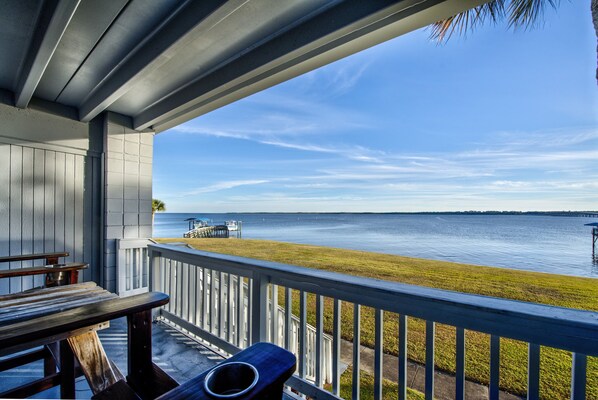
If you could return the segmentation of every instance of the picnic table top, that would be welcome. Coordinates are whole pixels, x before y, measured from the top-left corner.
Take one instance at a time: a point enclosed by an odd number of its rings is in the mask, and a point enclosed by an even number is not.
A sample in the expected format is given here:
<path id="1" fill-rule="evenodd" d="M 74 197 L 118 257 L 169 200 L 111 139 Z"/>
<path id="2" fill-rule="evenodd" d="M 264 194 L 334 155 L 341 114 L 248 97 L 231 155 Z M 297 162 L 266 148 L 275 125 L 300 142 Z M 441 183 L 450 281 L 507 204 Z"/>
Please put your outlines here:
<path id="1" fill-rule="evenodd" d="M 116 295 L 103 289 L 92 282 L 31 290 L 20 293 L 0 296 L 0 356 L 24 349 L 57 341 L 92 329 L 96 325 L 113 319 L 158 307 L 167 303 L 169 298 L 166 294 L 158 292 L 146 293 L 126 298 L 120 298 Z"/>

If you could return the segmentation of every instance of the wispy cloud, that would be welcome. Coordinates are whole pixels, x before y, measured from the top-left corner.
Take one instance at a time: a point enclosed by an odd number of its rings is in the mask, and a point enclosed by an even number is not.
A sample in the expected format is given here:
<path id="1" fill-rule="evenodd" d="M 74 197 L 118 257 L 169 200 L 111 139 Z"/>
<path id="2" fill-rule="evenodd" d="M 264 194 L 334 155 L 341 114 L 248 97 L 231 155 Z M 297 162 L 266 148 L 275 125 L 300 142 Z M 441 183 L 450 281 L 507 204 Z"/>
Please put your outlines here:
<path id="1" fill-rule="evenodd" d="M 208 193 L 216 192 L 242 186 L 256 185 L 268 183 L 270 180 L 235 180 L 233 181 L 228 181 L 220 182 L 213 184 L 201 187 L 188 191 L 180 193 L 177 197 L 184 197 Z"/>

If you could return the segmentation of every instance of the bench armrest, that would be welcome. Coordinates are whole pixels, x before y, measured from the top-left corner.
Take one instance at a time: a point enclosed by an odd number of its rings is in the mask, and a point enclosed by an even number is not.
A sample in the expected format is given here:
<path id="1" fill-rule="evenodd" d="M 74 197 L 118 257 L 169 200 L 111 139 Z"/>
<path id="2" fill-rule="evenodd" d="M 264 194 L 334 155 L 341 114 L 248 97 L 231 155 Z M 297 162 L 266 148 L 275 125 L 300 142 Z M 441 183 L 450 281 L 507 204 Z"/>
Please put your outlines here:
<path id="1" fill-rule="evenodd" d="M 6 256 L 0 257 L 0 263 L 11 262 L 25 261 L 41 259 L 45 259 L 47 264 L 58 264 L 58 259 L 64 257 L 68 257 L 70 253 L 66 252 L 57 252 L 53 253 L 42 253 L 36 254 L 20 255 Z"/>
<path id="2" fill-rule="evenodd" d="M 58 264 L 42 266 L 39 267 L 21 268 L 9 270 L 0 270 L 0 279 L 4 278 L 44 274 L 60 272 L 68 272 L 77 271 L 88 268 L 88 264 L 80 263 L 70 263 L 66 264 Z"/>

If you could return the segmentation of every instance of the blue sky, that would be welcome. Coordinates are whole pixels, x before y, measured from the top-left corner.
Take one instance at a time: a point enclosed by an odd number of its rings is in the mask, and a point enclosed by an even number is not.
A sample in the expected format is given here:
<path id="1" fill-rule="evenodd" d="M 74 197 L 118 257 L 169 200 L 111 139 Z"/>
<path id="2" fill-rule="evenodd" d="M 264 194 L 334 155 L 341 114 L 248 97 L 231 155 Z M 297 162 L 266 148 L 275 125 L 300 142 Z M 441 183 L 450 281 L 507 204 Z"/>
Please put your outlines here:
<path id="1" fill-rule="evenodd" d="M 430 40 L 428 30 L 419 30 L 364 51 L 244 99 L 155 136 L 154 197 L 164 201 L 169 212 L 393 212 L 481 210 L 598 210 L 598 87 L 595 80 L 596 38 L 591 21 L 589 0 L 562 1 L 558 11 L 547 9 L 543 26 L 531 31 L 508 31 L 505 25 L 487 25 L 464 38 L 455 36 L 444 46 Z"/>

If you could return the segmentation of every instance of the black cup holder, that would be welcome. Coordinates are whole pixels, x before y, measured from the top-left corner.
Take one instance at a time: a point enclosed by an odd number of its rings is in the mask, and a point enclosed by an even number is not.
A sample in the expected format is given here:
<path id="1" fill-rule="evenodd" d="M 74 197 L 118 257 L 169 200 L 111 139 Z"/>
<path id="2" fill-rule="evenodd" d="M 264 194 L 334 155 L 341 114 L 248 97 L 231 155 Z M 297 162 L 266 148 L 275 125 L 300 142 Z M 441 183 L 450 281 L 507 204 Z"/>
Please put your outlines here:
<path id="1" fill-rule="evenodd" d="M 215 398 L 229 399 L 242 396 L 254 388 L 259 379 L 259 374 L 257 370 L 253 365 L 243 362 L 230 362 L 221 364 L 212 369 L 206 376 L 204 383 L 204 388 L 209 395 Z"/>

